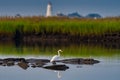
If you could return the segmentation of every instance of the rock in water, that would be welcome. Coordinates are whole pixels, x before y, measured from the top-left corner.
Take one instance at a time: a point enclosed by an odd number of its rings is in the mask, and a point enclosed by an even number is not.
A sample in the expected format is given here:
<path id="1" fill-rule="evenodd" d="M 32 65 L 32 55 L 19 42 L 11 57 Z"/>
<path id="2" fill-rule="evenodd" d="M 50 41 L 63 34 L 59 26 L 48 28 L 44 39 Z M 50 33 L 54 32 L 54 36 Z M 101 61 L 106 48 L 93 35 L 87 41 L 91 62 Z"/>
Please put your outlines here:
<path id="1" fill-rule="evenodd" d="M 26 70 L 29 66 L 27 63 L 23 62 L 19 62 L 17 65 L 23 69 Z"/>
<path id="2" fill-rule="evenodd" d="M 42 68 L 53 70 L 66 71 L 64 70 L 69 69 L 69 67 L 65 65 L 49 65 L 51 66 L 46 66 Z"/>
<path id="3" fill-rule="evenodd" d="M 71 59 L 65 59 L 58 62 L 60 62 L 68 64 L 85 64 L 92 65 L 100 62 L 100 61 L 92 59 L 88 59 L 78 58 L 75 58 Z"/>

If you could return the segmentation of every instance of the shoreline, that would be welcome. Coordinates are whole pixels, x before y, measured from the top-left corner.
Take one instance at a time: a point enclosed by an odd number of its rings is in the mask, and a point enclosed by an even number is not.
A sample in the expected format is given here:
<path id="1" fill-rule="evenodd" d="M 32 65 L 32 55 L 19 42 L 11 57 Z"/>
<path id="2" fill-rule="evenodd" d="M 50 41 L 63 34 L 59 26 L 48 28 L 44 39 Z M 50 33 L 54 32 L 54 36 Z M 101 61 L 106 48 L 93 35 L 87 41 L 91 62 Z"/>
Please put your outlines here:
<path id="1" fill-rule="evenodd" d="M 16 32 L 14 36 L 12 36 L 1 34 L 0 37 L 0 41 L 3 40 L 1 41 L 8 40 L 17 40 L 30 41 L 28 40 L 37 41 L 45 41 L 43 40 L 48 41 L 74 41 L 72 42 L 76 41 L 74 42 L 81 41 L 119 41 L 120 39 L 120 32 L 106 33 L 99 35 L 90 34 L 88 35 L 78 35 L 64 34 L 59 33 L 55 34 L 48 34 L 50 33 L 44 34 L 40 33 L 38 34 L 34 34 L 30 33 L 26 34 L 18 32 Z"/>
<path id="2" fill-rule="evenodd" d="M 117 33 L 113 32 L 115 33 L 108 33 L 101 35 L 93 35 L 89 36 L 91 35 L 81 36 L 78 35 L 74 36 L 76 35 L 61 34 L 57 34 L 55 35 L 51 34 L 47 35 L 49 34 L 45 35 L 46 34 L 42 35 L 44 34 L 40 35 L 36 34 L 37 35 L 33 34 L 35 35 L 27 34 L 26 35 L 20 34 L 18 36 L 18 34 L 13 37 L 9 36 L 6 36 L 0 37 L 0 43 L 13 42 L 16 46 L 25 45 L 29 45 L 27 46 L 39 44 L 42 45 L 61 45 L 76 44 L 74 45 L 85 44 L 98 45 L 102 45 L 109 48 L 109 47 L 114 48 L 120 48 L 120 32 L 115 32 Z"/>

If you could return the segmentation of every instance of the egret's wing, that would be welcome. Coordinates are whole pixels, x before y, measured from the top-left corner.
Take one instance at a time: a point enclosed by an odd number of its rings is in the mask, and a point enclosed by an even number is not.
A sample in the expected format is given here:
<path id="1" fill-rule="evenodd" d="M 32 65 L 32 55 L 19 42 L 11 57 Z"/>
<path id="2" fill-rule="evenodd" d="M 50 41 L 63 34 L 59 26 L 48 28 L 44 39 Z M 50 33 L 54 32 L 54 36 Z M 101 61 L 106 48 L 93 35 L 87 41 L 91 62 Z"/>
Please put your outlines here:
<path id="1" fill-rule="evenodd" d="M 57 56 L 56 54 L 55 57 L 54 55 L 50 61 L 51 62 L 52 62 L 59 58 L 58 54 Z"/>

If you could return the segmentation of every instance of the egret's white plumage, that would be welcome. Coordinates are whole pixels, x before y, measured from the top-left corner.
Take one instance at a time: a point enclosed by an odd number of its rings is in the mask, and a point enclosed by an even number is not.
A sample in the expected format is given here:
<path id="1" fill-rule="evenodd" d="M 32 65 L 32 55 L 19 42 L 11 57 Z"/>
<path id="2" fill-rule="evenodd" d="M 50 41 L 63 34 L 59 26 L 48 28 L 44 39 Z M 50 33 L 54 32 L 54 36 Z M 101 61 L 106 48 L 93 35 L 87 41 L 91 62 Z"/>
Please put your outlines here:
<path id="1" fill-rule="evenodd" d="M 50 61 L 52 63 L 56 61 L 54 60 L 57 60 L 60 56 L 60 52 L 62 52 L 62 50 L 58 50 L 58 55 L 54 55 Z"/>

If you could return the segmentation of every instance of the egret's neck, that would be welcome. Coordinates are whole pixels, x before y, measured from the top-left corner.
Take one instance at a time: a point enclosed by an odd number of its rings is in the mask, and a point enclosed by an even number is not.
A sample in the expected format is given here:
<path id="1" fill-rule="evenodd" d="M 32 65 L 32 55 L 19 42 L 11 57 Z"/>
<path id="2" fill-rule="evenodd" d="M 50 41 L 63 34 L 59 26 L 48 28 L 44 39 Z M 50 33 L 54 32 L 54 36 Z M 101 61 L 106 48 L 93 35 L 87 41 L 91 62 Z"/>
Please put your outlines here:
<path id="1" fill-rule="evenodd" d="M 58 51 L 58 56 L 60 56 L 60 51 Z"/>

